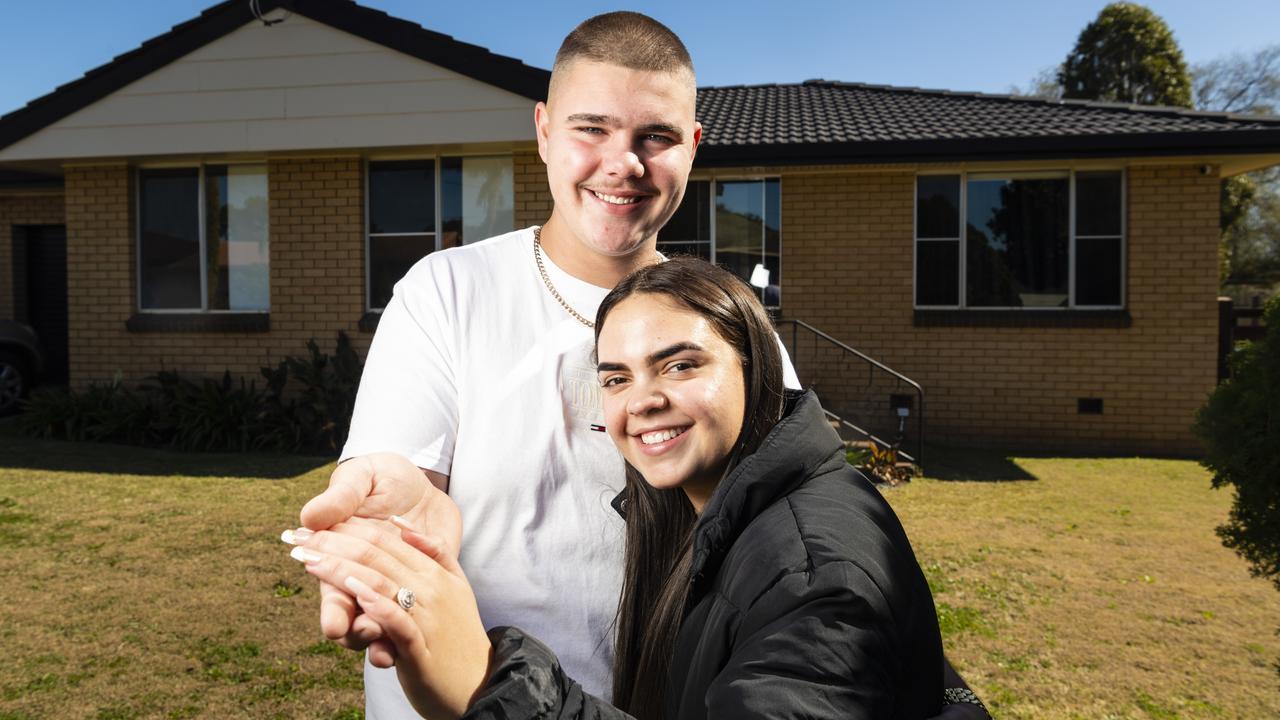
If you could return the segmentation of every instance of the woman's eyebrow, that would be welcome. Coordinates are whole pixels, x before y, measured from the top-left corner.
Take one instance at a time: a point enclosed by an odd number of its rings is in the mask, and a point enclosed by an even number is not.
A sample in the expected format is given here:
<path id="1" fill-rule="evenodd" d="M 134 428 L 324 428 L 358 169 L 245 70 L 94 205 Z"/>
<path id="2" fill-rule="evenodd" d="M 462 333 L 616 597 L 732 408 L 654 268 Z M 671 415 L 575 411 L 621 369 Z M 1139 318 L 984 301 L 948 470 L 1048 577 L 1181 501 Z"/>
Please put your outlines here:
<path id="1" fill-rule="evenodd" d="M 703 348 L 695 343 L 688 341 L 677 343 L 657 351 L 646 357 L 646 364 L 653 365 L 681 352 L 704 352 Z M 625 371 L 629 368 L 625 363 L 601 362 L 597 364 L 597 372 Z"/>
<path id="2" fill-rule="evenodd" d="M 696 352 L 702 352 L 703 348 L 695 343 L 687 341 L 674 344 L 651 354 L 645 359 L 650 366 L 681 352 L 691 351 Z"/>

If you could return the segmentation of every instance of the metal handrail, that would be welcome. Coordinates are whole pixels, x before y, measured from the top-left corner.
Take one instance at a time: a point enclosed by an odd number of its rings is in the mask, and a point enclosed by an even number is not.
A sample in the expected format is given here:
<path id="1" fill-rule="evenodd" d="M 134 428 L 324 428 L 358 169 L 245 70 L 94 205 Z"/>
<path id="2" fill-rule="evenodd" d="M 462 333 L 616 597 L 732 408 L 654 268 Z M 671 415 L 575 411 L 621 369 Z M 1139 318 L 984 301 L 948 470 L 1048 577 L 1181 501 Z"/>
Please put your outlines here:
<path id="1" fill-rule="evenodd" d="M 917 465 L 921 465 L 923 452 L 924 418 L 924 391 L 919 383 L 848 345 L 804 321 L 796 319 L 775 319 L 775 326 L 779 328 L 785 324 L 792 324 L 792 352 L 798 352 L 798 330 L 802 328 L 849 354 L 890 375 L 914 389 L 917 399 L 918 414 L 916 421 L 917 438 L 915 458 L 900 451 L 899 454 Z M 892 443 L 888 443 L 854 424 L 827 411 L 829 416 L 884 447 L 892 447 Z"/>
<path id="2" fill-rule="evenodd" d="M 851 429 L 879 445 L 887 448 L 892 447 L 892 443 L 884 440 L 869 431 L 864 429 L 842 417 L 824 408 L 824 412 L 829 421 L 838 423 Z M 919 464 L 913 456 L 905 452 L 899 450 L 898 456 L 912 463 Z"/>

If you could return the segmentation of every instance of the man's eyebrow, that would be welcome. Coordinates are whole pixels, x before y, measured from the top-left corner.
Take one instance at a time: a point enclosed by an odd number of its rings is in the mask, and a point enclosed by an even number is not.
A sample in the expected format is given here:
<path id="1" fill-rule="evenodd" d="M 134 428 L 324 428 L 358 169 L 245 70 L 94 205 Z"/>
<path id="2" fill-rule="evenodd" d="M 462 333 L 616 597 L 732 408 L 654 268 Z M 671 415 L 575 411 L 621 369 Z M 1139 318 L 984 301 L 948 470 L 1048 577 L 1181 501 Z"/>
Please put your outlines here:
<path id="1" fill-rule="evenodd" d="M 624 371 L 628 368 L 625 364 L 605 362 L 597 363 L 597 371 L 600 372 Z"/>
<path id="2" fill-rule="evenodd" d="M 597 125 L 603 125 L 616 126 L 617 122 L 609 116 L 600 114 L 588 113 L 576 113 L 569 115 L 566 122 L 575 123 L 585 123 Z"/>
<path id="3" fill-rule="evenodd" d="M 661 123 L 652 123 L 644 125 L 639 128 L 639 132 L 643 134 L 651 134 L 655 133 L 672 135 L 679 139 L 683 139 L 683 134 L 680 129 L 672 125 Z"/>
<path id="4" fill-rule="evenodd" d="M 566 121 L 570 123 L 581 123 L 613 127 L 620 126 L 620 122 L 611 116 L 593 113 L 576 113 L 568 116 Z M 652 134 L 657 133 L 673 135 L 678 139 L 683 139 L 683 132 L 677 127 L 667 123 L 658 122 L 644 124 L 637 129 L 640 134 Z"/>

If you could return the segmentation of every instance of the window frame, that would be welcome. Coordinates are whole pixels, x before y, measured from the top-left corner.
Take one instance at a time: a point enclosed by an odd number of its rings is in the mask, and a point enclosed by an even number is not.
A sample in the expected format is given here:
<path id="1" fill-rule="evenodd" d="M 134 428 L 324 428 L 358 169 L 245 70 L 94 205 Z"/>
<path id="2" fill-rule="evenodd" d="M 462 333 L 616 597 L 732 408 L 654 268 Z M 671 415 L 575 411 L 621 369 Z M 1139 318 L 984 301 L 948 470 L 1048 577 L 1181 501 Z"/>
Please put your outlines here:
<path id="1" fill-rule="evenodd" d="M 770 310 L 780 310 L 783 302 L 783 291 L 781 282 L 784 266 L 782 249 L 784 245 L 785 223 L 783 217 L 783 178 L 781 174 L 725 173 L 716 173 L 695 177 L 690 177 L 686 183 L 701 182 L 708 182 L 708 209 L 709 213 L 708 226 L 710 254 L 709 262 L 717 264 L 718 241 L 716 211 L 717 184 L 723 182 L 760 182 L 762 195 L 767 192 L 766 181 L 773 180 L 778 182 L 778 281 L 778 305 L 766 307 Z M 752 290 L 758 290 L 763 303 L 763 289 L 752 286 Z M 762 207 L 767 207 L 767 197 L 762 197 Z M 764 248 L 764 234 L 761 239 L 762 253 Z M 767 227 L 762 219 L 762 229 Z"/>
<path id="2" fill-rule="evenodd" d="M 412 233 L 377 233 L 376 237 L 419 237 L 432 236 L 431 253 L 442 249 L 443 238 L 442 177 L 441 171 L 442 161 L 447 158 L 488 157 L 501 157 L 511 159 L 513 175 L 512 195 L 514 200 L 515 171 L 514 152 L 476 152 L 376 155 L 364 156 L 362 166 L 363 191 L 364 269 L 364 309 L 366 314 L 380 315 L 386 307 L 372 307 L 371 258 L 371 240 L 376 234 L 370 232 L 372 218 L 370 212 L 371 174 L 370 170 L 372 163 L 431 160 L 433 164 L 434 210 L 434 226 L 432 232 Z"/>
<path id="3" fill-rule="evenodd" d="M 270 174 L 268 160 L 264 159 L 215 162 L 148 163 L 135 166 L 133 174 L 134 188 L 135 247 L 134 264 L 136 278 L 135 289 L 135 312 L 139 314 L 173 315 L 214 314 L 251 316 L 269 314 L 271 310 L 270 244 L 272 237 L 270 223 Z M 267 309 L 212 309 L 208 308 L 207 227 L 207 207 L 206 169 L 208 165 L 227 166 L 261 166 L 268 181 L 268 242 Z M 148 170 L 197 169 L 197 219 L 199 235 L 200 287 L 201 306 L 197 308 L 144 308 L 142 303 L 143 287 L 142 258 L 142 174 Z"/>
<path id="4" fill-rule="evenodd" d="M 1127 309 L 1127 168 L 1107 166 L 1012 170 L 937 170 L 917 171 L 913 176 L 912 229 L 912 306 L 914 310 L 928 311 L 1035 312 L 1058 313 L 1069 311 L 1094 312 L 1112 312 Z M 1050 174 L 1063 174 L 1068 181 L 1068 303 L 1065 307 L 1027 306 L 973 306 L 967 304 L 967 239 L 968 183 L 971 175 L 1012 180 L 1042 178 Z M 1076 303 L 1077 251 L 1077 174 L 1081 173 L 1114 172 L 1120 175 L 1120 235 L 1088 235 L 1082 239 L 1117 239 L 1120 244 L 1120 272 L 1119 305 L 1080 305 Z M 918 303 L 919 248 L 921 242 L 958 242 L 958 290 L 957 305 L 923 305 Z M 958 238 L 919 238 L 919 178 L 923 176 L 946 176 L 959 177 Z"/>

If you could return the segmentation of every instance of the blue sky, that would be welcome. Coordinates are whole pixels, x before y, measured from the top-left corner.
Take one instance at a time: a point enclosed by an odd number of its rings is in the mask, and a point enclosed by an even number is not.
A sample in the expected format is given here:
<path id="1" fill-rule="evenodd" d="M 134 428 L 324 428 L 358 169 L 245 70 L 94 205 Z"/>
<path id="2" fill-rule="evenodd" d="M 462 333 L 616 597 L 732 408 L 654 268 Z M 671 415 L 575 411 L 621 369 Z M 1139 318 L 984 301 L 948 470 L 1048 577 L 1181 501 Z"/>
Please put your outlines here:
<path id="1" fill-rule="evenodd" d="M 1080 31 L 1107 2 L 1103 0 L 875 0 L 738 0 L 734 2 L 653 0 L 634 6 L 672 27 L 688 44 L 702 85 L 794 82 L 816 78 L 959 90 L 1007 92 L 1011 85 L 1025 86 L 1041 69 L 1061 63 Z M 180 23 L 215 3 L 209 0 L 0 0 L 0 114 L 14 109 Z M 621 6 L 602 2 L 496 2 L 492 0 L 360 0 L 364 4 L 540 67 L 548 67 L 562 37 L 582 18 Z M 1170 24 L 1189 63 L 1203 62 L 1237 51 L 1249 51 L 1280 42 L 1280 0 L 1159 0 L 1146 3 Z"/>

